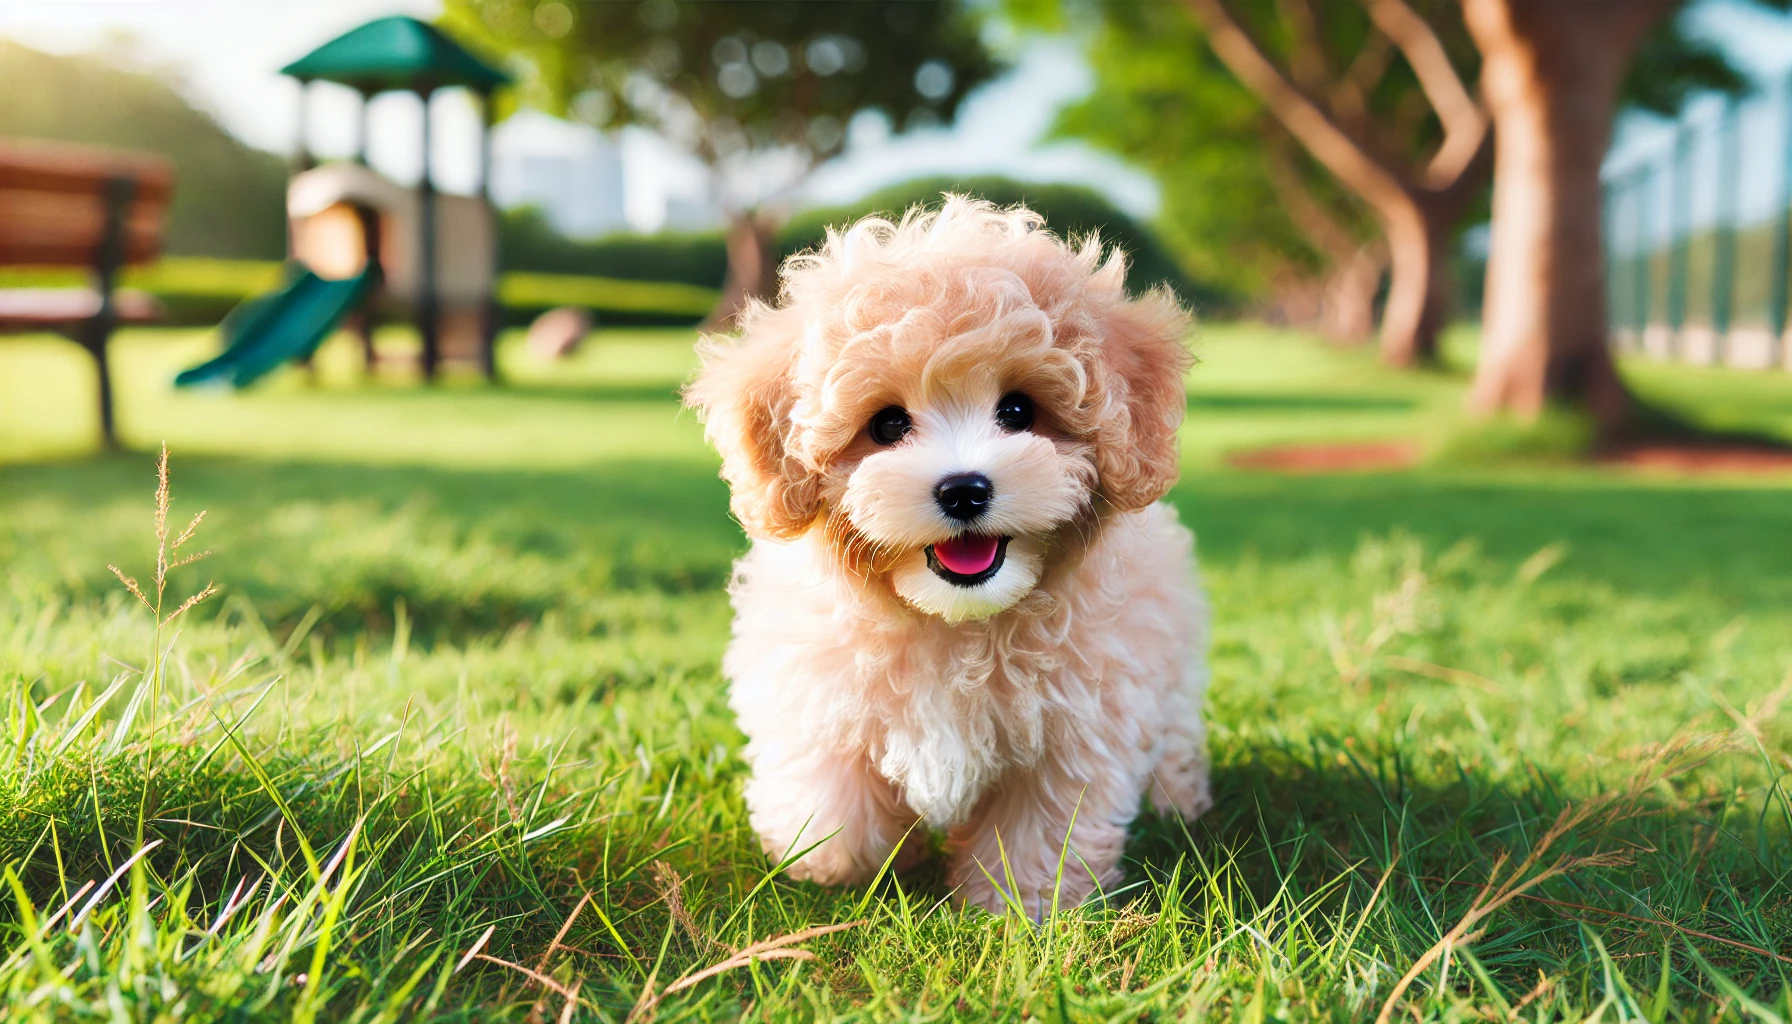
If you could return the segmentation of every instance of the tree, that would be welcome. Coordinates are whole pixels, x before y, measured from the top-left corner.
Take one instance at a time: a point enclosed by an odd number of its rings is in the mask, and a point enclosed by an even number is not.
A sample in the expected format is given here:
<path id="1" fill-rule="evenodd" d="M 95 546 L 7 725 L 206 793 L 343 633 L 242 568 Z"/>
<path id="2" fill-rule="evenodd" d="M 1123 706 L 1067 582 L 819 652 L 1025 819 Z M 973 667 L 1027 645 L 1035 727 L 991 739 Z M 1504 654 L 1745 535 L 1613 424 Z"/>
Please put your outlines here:
<path id="1" fill-rule="evenodd" d="M 1470 397 L 1471 409 L 1484 414 L 1507 412 L 1534 418 L 1550 401 L 1582 406 L 1592 414 L 1608 441 L 1635 427 L 1635 404 L 1619 376 L 1609 348 L 1602 245 L 1600 169 L 1621 98 L 1655 109 L 1670 110 L 1694 87 L 1739 90 L 1743 80 L 1716 51 L 1685 37 L 1668 17 L 1679 0 L 1463 0 L 1466 21 L 1483 56 L 1482 87 L 1496 130 L 1493 215 L 1480 359 Z"/>
<path id="2" fill-rule="evenodd" d="M 1695 89 L 1741 90 L 1746 83 L 1717 49 L 1686 36 L 1671 17 L 1681 0 L 1436 0 L 1410 7 L 1404 0 L 1357 0 L 1319 5 L 1307 0 L 1181 0 L 1205 32 L 1205 46 L 1187 45 L 1182 94 L 1209 109 L 1218 90 L 1200 72 L 1208 49 L 1314 157 L 1373 208 L 1386 229 L 1395 271 L 1383 336 L 1396 362 L 1435 335 L 1439 246 L 1430 241 L 1430 300 L 1420 305 L 1415 346 L 1404 346 L 1418 287 L 1402 288 L 1402 270 L 1423 264 L 1401 238 L 1442 237 L 1440 230 L 1474 192 L 1484 165 L 1494 169 L 1492 252 L 1487 272 L 1482 356 L 1471 398 L 1472 409 L 1533 415 L 1551 400 L 1584 404 L 1611 435 L 1629 422 L 1633 406 L 1607 350 L 1599 176 L 1615 111 L 1623 102 L 1668 113 Z M 1412 78 L 1389 73 L 1377 87 L 1379 102 L 1364 103 L 1352 83 L 1379 72 L 1391 49 L 1399 51 Z M 1217 152 L 1236 153 L 1244 143 L 1224 129 L 1194 137 L 1189 145 Z M 1287 177 L 1285 165 L 1256 153 L 1243 158 L 1268 181 Z M 1125 0 L 1083 0 L 1100 6 L 1110 25 L 1123 21 Z M 1281 188 L 1281 201 L 1292 220 L 1305 205 L 1294 189 Z M 1261 186 L 1246 184 L 1234 192 L 1240 203 L 1261 203 Z M 1463 85 L 1478 64 L 1481 100 Z M 1114 86 L 1098 58 L 1099 93 Z M 1309 243 L 1327 232 L 1301 220 Z M 1389 159 L 1389 140 L 1411 160 Z M 1352 18 L 1366 19 L 1374 30 L 1352 29 Z M 1272 154 L 1277 140 L 1270 134 L 1260 144 Z M 1788 0 L 1758 0 L 1784 9 Z M 1412 102 L 1422 93 L 1429 112 Z"/>
<path id="3" fill-rule="evenodd" d="M 862 111 L 881 110 L 898 130 L 937 125 L 951 119 L 966 94 L 997 71 L 975 24 L 956 0 L 715 0 L 711 2 L 648 0 L 577 4 L 554 0 L 448 0 L 445 25 L 513 55 L 526 70 L 527 101 L 599 127 L 643 124 L 689 150 L 711 169 L 730 225 L 727 239 L 728 277 L 714 320 L 723 323 L 750 298 L 767 294 L 774 286 L 777 207 L 816 165 L 841 151 L 849 122 Z"/>
<path id="4" fill-rule="evenodd" d="M 1364 208 L 1314 165 L 1258 101 L 1208 50 L 1201 31 L 1177 5 L 1116 2 L 1092 5 L 1101 22 L 1089 34 L 1088 56 L 1097 84 L 1087 96 L 1060 113 L 1055 132 L 1112 151 L 1153 174 L 1163 185 L 1159 223 L 1167 242 L 1182 256 L 1192 277 L 1256 301 L 1266 314 L 1283 321 L 1314 322 L 1331 338 L 1352 341 L 1367 338 L 1374 330 L 1374 302 L 1386 263 L 1385 248 Z M 1037 28 L 1062 27 L 1049 18 L 1030 23 Z"/>
<path id="5" fill-rule="evenodd" d="M 1455 226 L 1483 183 L 1489 150 L 1487 118 L 1463 82 L 1475 56 L 1446 0 L 1423 2 L 1424 15 L 1403 0 L 1372 0 L 1316 6 L 1300 0 L 1182 0 L 1185 7 L 1204 30 L 1214 53 L 1318 163 L 1375 212 L 1388 247 L 1391 279 L 1381 326 L 1383 359 L 1393 365 L 1410 365 L 1433 358 L 1445 308 L 1448 244 Z M 1391 50 L 1398 51 L 1418 90 L 1376 89 L 1386 78 Z M 1252 29 L 1259 22 L 1280 30 L 1273 35 Z M 1264 39 L 1279 39 L 1280 49 L 1270 49 Z M 1428 124 L 1437 125 L 1434 143 Z"/>

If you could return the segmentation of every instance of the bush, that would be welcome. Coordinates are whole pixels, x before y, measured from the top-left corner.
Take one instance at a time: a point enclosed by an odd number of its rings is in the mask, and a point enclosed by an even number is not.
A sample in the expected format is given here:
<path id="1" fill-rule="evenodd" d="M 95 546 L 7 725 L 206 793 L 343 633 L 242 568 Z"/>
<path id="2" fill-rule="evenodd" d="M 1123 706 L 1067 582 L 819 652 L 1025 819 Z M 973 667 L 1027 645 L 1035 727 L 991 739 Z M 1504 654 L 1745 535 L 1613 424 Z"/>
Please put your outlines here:
<path id="1" fill-rule="evenodd" d="M 714 307 L 719 297 L 715 289 L 682 282 L 660 282 L 601 277 L 516 271 L 502 274 L 498 295 L 510 321 L 524 323 L 546 310 L 567 305 L 594 311 L 601 322 L 616 325 L 683 325 L 698 322 Z"/>
<path id="2" fill-rule="evenodd" d="M 656 282 L 672 282 L 719 290 L 726 272 L 725 244 L 721 233 L 665 233 L 656 235 L 618 234 L 592 240 L 574 240 L 560 234 L 531 206 L 502 212 L 500 220 L 500 264 L 507 272 L 534 272 Z"/>
<path id="3" fill-rule="evenodd" d="M 965 178 L 935 177 L 900 183 L 875 192 L 854 203 L 805 211 L 794 216 L 778 236 L 781 257 L 821 244 L 827 227 L 846 224 L 873 213 L 899 215 L 913 205 L 939 206 L 944 192 L 967 194 L 1005 206 L 1023 203 L 1044 217 L 1049 228 L 1061 236 L 1078 237 L 1097 232 L 1105 245 L 1117 246 L 1129 255 L 1128 288 L 1137 293 L 1163 283 L 1169 285 L 1184 301 L 1207 309 L 1222 303 L 1221 293 L 1190 280 L 1151 231 L 1092 189 L 1076 185 L 1020 182 L 1004 177 L 982 176 Z"/>

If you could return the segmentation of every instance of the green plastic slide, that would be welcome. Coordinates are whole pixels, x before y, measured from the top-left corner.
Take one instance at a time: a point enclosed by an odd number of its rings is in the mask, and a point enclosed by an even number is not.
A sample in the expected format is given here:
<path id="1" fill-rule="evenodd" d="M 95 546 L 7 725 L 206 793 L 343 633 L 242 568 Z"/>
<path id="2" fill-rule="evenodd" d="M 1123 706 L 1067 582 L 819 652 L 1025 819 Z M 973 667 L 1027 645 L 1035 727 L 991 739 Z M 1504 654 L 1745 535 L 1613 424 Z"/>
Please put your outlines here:
<path id="1" fill-rule="evenodd" d="M 338 280 L 324 279 L 302 268 L 281 290 L 245 301 L 229 314 L 220 326 L 225 348 L 217 357 L 180 373 L 174 383 L 180 387 L 226 383 L 242 389 L 287 361 L 307 359 L 338 326 L 343 316 L 360 304 L 372 282 L 374 271 L 366 271 L 356 277 Z"/>

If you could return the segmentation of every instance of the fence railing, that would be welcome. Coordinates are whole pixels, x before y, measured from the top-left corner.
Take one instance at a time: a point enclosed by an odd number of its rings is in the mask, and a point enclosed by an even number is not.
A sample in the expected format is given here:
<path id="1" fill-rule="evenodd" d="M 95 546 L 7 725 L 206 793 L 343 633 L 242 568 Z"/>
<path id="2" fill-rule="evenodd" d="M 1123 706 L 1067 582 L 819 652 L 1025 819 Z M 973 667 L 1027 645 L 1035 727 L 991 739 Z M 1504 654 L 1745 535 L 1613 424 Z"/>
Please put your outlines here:
<path id="1" fill-rule="evenodd" d="M 1742 98 L 1695 103 L 1674 122 L 1671 141 L 1657 151 L 1607 171 L 1605 187 L 1606 278 L 1612 341 L 1618 348 L 1664 359 L 1758 368 L 1792 368 L 1792 339 L 1788 339 L 1792 230 L 1792 79 Z"/>

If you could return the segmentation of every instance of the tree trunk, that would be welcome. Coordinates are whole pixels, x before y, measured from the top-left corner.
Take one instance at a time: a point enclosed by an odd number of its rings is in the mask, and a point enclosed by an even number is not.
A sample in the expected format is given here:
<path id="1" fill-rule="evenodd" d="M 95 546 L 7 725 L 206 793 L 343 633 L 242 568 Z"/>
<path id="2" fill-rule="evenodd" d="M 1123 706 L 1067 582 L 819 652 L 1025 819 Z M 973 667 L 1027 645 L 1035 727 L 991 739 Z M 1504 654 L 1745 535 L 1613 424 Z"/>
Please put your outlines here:
<path id="1" fill-rule="evenodd" d="M 1339 265 L 1334 266 L 1324 281 L 1320 326 L 1321 333 L 1331 341 L 1346 344 L 1353 344 L 1368 340 L 1375 332 L 1375 301 L 1387 260 L 1378 246 L 1364 245 Z"/>
<path id="2" fill-rule="evenodd" d="M 1448 235 L 1456 220 L 1456 205 L 1428 195 L 1415 195 L 1399 207 L 1381 210 L 1390 257 L 1390 286 L 1382 321 L 1380 351 L 1383 362 L 1391 366 L 1408 367 L 1431 362 L 1436 358 L 1438 337 L 1445 315 L 1448 296 Z"/>
<path id="3" fill-rule="evenodd" d="M 1618 374 L 1608 346 L 1599 171 L 1608 145 L 1618 89 L 1627 62 L 1649 28 L 1674 7 L 1673 0 L 1464 0 L 1465 19 L 1483 57 L 1482 90 L 1494 123 L 1495 151 L 1491 247 L 1487 270 L 1480 360 L 1468 402 L 1480 414 L 1507 412 L 1534 419 L 1551 400 L 1579 405 L 1591 412 L 1608 438 L 1623 433 L 1632 419 L 1633 403 Z"/>
<path id="4" fill-rule="evenodd" d="M 1277 305 L 1283 313 L 1300 307 L 1311 312 L 1287 322 L 1313 323 L 1328 340 L 1351 345 L 1372 337 L 1375 327 L 1374 302 L 1386 264 L 1385 249 L 1378 243 L 1364 243 L 1309 188 L 1299 169 L 1294 152 L 1295 141 L 1275 122 L 1265 119 L 1263 133 L 1268 176 L 1283 210 L 1308 243 L 1330 264 L 1321 279 L 1293 274 L 1278 287 Z"/>
<path id="5" fill-rule="evenodd" d="M 702 324 L 701 329 L 709 331 L 725 331 L 733 328 L 740 314 L 753 299 L 769 300 L 775 293 L 777 285 L 777 258 L 773 225 L 762 215 L 748 211 L 731 219 L 726 238 L 727 271 L 718 303 Z"/>
<path id="6" fill-rule="evenodd" d="M 1310 326 L 1318 324 L 1323 314 L 1322 285 L 1311 275 L 1285 265 L 1271 275 L 1268 300 L 1252 314 L 1270 324 L 1278 326 Z"/>

